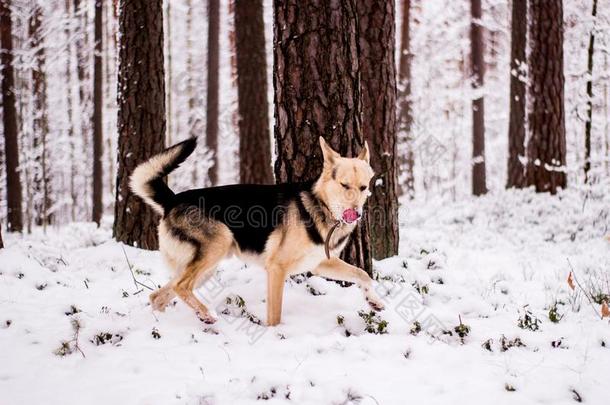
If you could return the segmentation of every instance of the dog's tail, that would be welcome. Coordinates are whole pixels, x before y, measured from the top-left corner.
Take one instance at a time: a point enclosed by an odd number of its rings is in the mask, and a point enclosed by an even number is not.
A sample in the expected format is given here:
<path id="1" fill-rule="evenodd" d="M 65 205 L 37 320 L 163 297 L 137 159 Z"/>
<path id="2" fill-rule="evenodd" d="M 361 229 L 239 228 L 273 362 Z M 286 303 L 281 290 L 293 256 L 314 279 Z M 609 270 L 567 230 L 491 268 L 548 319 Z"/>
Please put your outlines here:
<path id="1" fill-rule="evenodd" d="M 168 187 L 163 178 L 173 171 L 191 155 L 195 148 L 198 140 L 194 137 L 175 145 L 152 157 L 145 162 L 137 166 L 130 178 L 130 187 L 133 192 L 140 197 L 159 214 L 164 215 L 167 209 L 171 204 L 172 200 L 175 195 L 172 190 Z"/>

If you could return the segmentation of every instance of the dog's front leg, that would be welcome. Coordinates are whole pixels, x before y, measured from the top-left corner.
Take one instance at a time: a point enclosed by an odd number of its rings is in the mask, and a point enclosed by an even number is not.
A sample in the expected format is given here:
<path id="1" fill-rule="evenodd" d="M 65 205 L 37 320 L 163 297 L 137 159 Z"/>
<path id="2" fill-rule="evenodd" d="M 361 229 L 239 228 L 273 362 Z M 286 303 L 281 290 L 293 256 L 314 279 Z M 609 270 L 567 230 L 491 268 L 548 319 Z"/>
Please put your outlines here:
<path id="1" fill-rule="evenodd" d="M 338 258 L 332 257 L 321 262 L 313 272 L 316 275 L 342 281 L 357 283 L 362 290 L 367 301 L 372 308 L 376 310 L 381 310 L 385 307 L 381 300 L 373 290 L 372 285 L 372 280 L 366 272 L 359 268 L 349 264 Z"/>
<path id="2" fill-rule="evenodd" d="M 272 264 L 267 264 L 267 322 L 268 326 L 274 326 L 280 323 L 281 317 L 283 294 L 286 274 L 280 266 Z"/>

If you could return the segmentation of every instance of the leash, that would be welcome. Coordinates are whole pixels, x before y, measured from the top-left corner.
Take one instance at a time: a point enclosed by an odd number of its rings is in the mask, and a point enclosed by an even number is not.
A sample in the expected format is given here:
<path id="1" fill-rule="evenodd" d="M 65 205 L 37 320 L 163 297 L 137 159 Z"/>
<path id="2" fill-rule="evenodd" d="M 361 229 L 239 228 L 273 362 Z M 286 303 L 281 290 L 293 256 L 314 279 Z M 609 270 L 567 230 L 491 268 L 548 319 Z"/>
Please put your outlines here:
<path id="1" fill-rule="evenodd" d="M 330 240 L 333 233 L 336 228 L 341 224 L 341 220 L 337 220 L 335 224 L 331 227 L 326 237 L 325 242 L 325 252 L 327 259 L 330 259 L 329 246 Z"/>

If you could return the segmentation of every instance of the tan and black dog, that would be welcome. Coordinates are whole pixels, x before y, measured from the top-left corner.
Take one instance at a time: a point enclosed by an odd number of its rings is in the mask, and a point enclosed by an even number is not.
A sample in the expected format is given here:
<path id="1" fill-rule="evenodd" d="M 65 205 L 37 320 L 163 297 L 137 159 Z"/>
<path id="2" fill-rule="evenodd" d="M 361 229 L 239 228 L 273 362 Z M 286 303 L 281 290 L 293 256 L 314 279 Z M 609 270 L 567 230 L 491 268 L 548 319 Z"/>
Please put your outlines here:
<path id="1" fill-rule="evenodd" d="M 290 184 L 264 185 L 232 185 L 190 190 L 175 195 L 162 179 L 178 167 L 194 150 L 197 141 L 193 138 L 173 146 L 138 166 L 131 176 L 131 189 L 163 217 L 158 228 L 160 252 L 173 272 L 172 281 L 150 295 L 153 308 L 162 311 L 176 295 L 192 308 L 202 321 L 210 323 L 216 320 L 196 297 L 192 291 L 212 276 L 219 261 L 235 253 L 246 260 L 255 259 L 267 271 L 267 325 L 276 325 L 280 322 L 284 282 L 288 276 L 309 271 L 320 276 L 357 283 L 361 288 L 368 303 L 375 309 L 383 309 L 383 304 L 372 289 L 372 281 L 366 272 L 341 260 L 337 257 L 345 246 L 362 212 L 363 206 L 369 194 L 369 183 L 374 174 L 369 164 L 369 150 L 367 144 L 357 158 L 343 158 L 320 138 L 324 161 L 323 172 L 316 182 Z M 327 258 L 325 252 L 325 240 L 331 228 L 338 220 L 342 222 L 332 234 L 328 244 L 331 258 Z"/>

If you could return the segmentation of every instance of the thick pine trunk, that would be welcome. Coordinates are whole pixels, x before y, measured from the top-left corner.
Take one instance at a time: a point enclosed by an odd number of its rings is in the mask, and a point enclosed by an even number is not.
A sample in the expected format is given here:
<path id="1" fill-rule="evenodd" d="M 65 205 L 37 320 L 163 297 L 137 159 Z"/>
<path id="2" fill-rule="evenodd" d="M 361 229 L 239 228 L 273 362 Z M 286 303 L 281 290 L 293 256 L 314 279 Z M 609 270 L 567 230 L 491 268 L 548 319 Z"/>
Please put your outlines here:
<path id="1" fill-rule="evenodd" d="M 218 130 L 219 108 L 219 29 L 220 11 L 219 0 L 208 0 L 208 34 L 207 89 L 206 124 L 206 144 L 207 148 L 212 154 L 212 160 L 211 165 L 208 171 L 209 185 L 216 185 L 218 181 Z"/>
<path id="2" fill-rule="evenodd" d="M 592 80 L 593 66 L 594 48 L 595 36 L 593 27 L 589 36 L 588 59 L 588 63 L 587 68 L 588 78 L 586 86 L 587 100 L 587 118 L 585 124 L 585 158 L 584 169 L 585 183 L 589 181 L 589 173 L 591 166 L 591 142 L 592 114 L 593 107 L 592 103 L 593 95 L 592 87 L 593 89 Z M 592 16 L 594 21 L 597 15 L 597 0 L 593 0 Z"/>
<path id="3" fill-rule="evenodd" d="M 323 136 L 331 146 L 342 155 L 355 157 L 364 145 L 361 117 L 360 73 L 358 43 L 357 11 L 354 2 L 347 0 L 331 3 L 324 0 L 274 0 L 274 87 L 275 123 L 274 132 L 277 148 L 277 159 L 275 163 L 276 182 L 293 182 L 314 180 L 320 175 L 323 163 L 318 137 Z M 371 251 L 368 236 L 368 221 L 361 221 L 344 252 L 343 259 L 372 273 Z"/>
<path id="4" fill-rule="evenodd" d="M 103 122 L 103 101 L 102 78 L 102 28 L 103 24 L 102 15 L 103 11 L 102 0 L 95 0 L 95 15 L 94 28 L 95 44 L 94 67 L 93 96 L 94 101 L 93 122 L 93 152 L 92 205 L 92 221 L 96 222 L 99 227 L 103 211 L 103 174 L 102 170 L 103 148 L 103 132 L 102 128 Z"/>
<path id="5" fill-rule="evenodd" d="M 411 130 L 413 119 L 412 115 L 411 94 L 411 64 L 412 56 L 410 50 L 411 4 L 411 0 L 402 0 L 402 14 L 401 45 L 399 61 L 399 85 L 398 96 L 399 100 L 398 131 L 401 143 L 405 145 L 405 151 L 398 155 L 399 169 L 405 173 L 403 175 L 404 179 L 399 184 L 399 194 L 406 194 L 411 199 L 415 197 L 414 174 L 414 164 L 413 141 Z"/>
<path id="6" fill-rule="evenodd" d="M 472 126 L 473 145 L 472 154 L 472 193 L 477 196 L 487 193 L 486 182 L 485 147 L 484 99 L 482 93 L 482 89 L 484 81 L 485 66 L 484 55 L 483 30 L 481 23 L 482 12 L 481 9 L 481 0 L 471 0 L 471 53 L 472 75 L 472 85 L 475 93 L 481 93 L 474 96 L 472 103 L 472 117 L 473 121 Z"/>
<path id="7" fill-rule="evenodd" d="M 564 97 L 563 48 L 563 10 L 561 1 L 530 0 L 530 30 L 531 42 L 529 95 L 532 101 L 529 116 L 528 162 L 526 172 L 528 186 L 534 185 L 537 192 L 550 192 L 554 194 L 558 188 L 565 188 L 567 183 L 565 168 L 566 160 L 566 151 Z"/>
<path id="8" fill-rule="evenodd" d="M 49 129 L 47 111 L 47 87 L 45 71 L 46 55 L 42 35 L 42 8 L 35 5 L 28 22 L 28 34 L 30 42 L 30 48 L 33 52 L 34 58 L 34 64 L 31 72 L 32 86 L 33 110 L 32 128 L 33 134 L 33 149 L 36 165 L 33 182 L 33 206 L 36 225 L 45 227 L 52 222 L 50 213 L 51 205 L 50 174 L 48 168 L 48 135 Z"/>
<path id="9" fill-rule="evenodd" d="M 522 68 L 526 63 L 527 12 L 527 0 L 513 0 L 512 7 L 511 40 L 511 47 L 510 103 L 510 110 L 508 140 L 509 149 L 508 151 L 507 188 L 521 188 L 525 186 L 525 161 L 526 157 L 525 146 L 525 136 L 526 128 L 525 124 L 526 112 L 526 81 L 521 78 L 524 73 Z"/>
<path id="10" fill-rule="evenodd" d="M 2 50 L 0 54 L 1 83 L 3 116 L 6 175 L 7 205 L 7 219 L 9 232 L 21 232 L 23 228 L 22 203 L 22 188 L 19 170 L 19 156 L 17 122 L 17 114 L 15 104 L 15 89 L 13 61 L 12 25 L 10 0 L 0 0 L 0 46 Z"/>
<path id="11" fill-rule="evenodd" d="M 156 227 L 158 218 L 146 204 L 129 190 L 129 178 L 136 165 L 164 149 L 165 123 L 165 99 L 163 45 L 163 19 L 162 0 L 121 0 L 120 5 L 119 23 L 120 41 L 119 45 L 118 100 L 118 161 L 114 228 L 114 236 L 119 241 L 145 249 L 157 249 L 158 245 Z"/>
<path id="12" fill-rule="evenodd" d="M 273 182 L 273 176 L 271 164 L 271 152 L 268 111 L 265 43 L 262 0 L 237 0 L 235 4 L 235 19 L 238 93 L 240 179 L 240 183 L 269 184 Z"/>
<path id="13" fill-rule="evenodd" d="M 371 183 L 371 195 L 368 201 L 368 211 L 370 242 L 374 258 L 379 260 L 398 254 L 398 210 L 397 187 L 397 148 L 395 38 L 395 9 L 393 1 L 379 0 L 356 0 L 358 15 L 361 98 L 363 111 L 362 132 L 369 144 L 371 165 L 376 174 Z"/>

